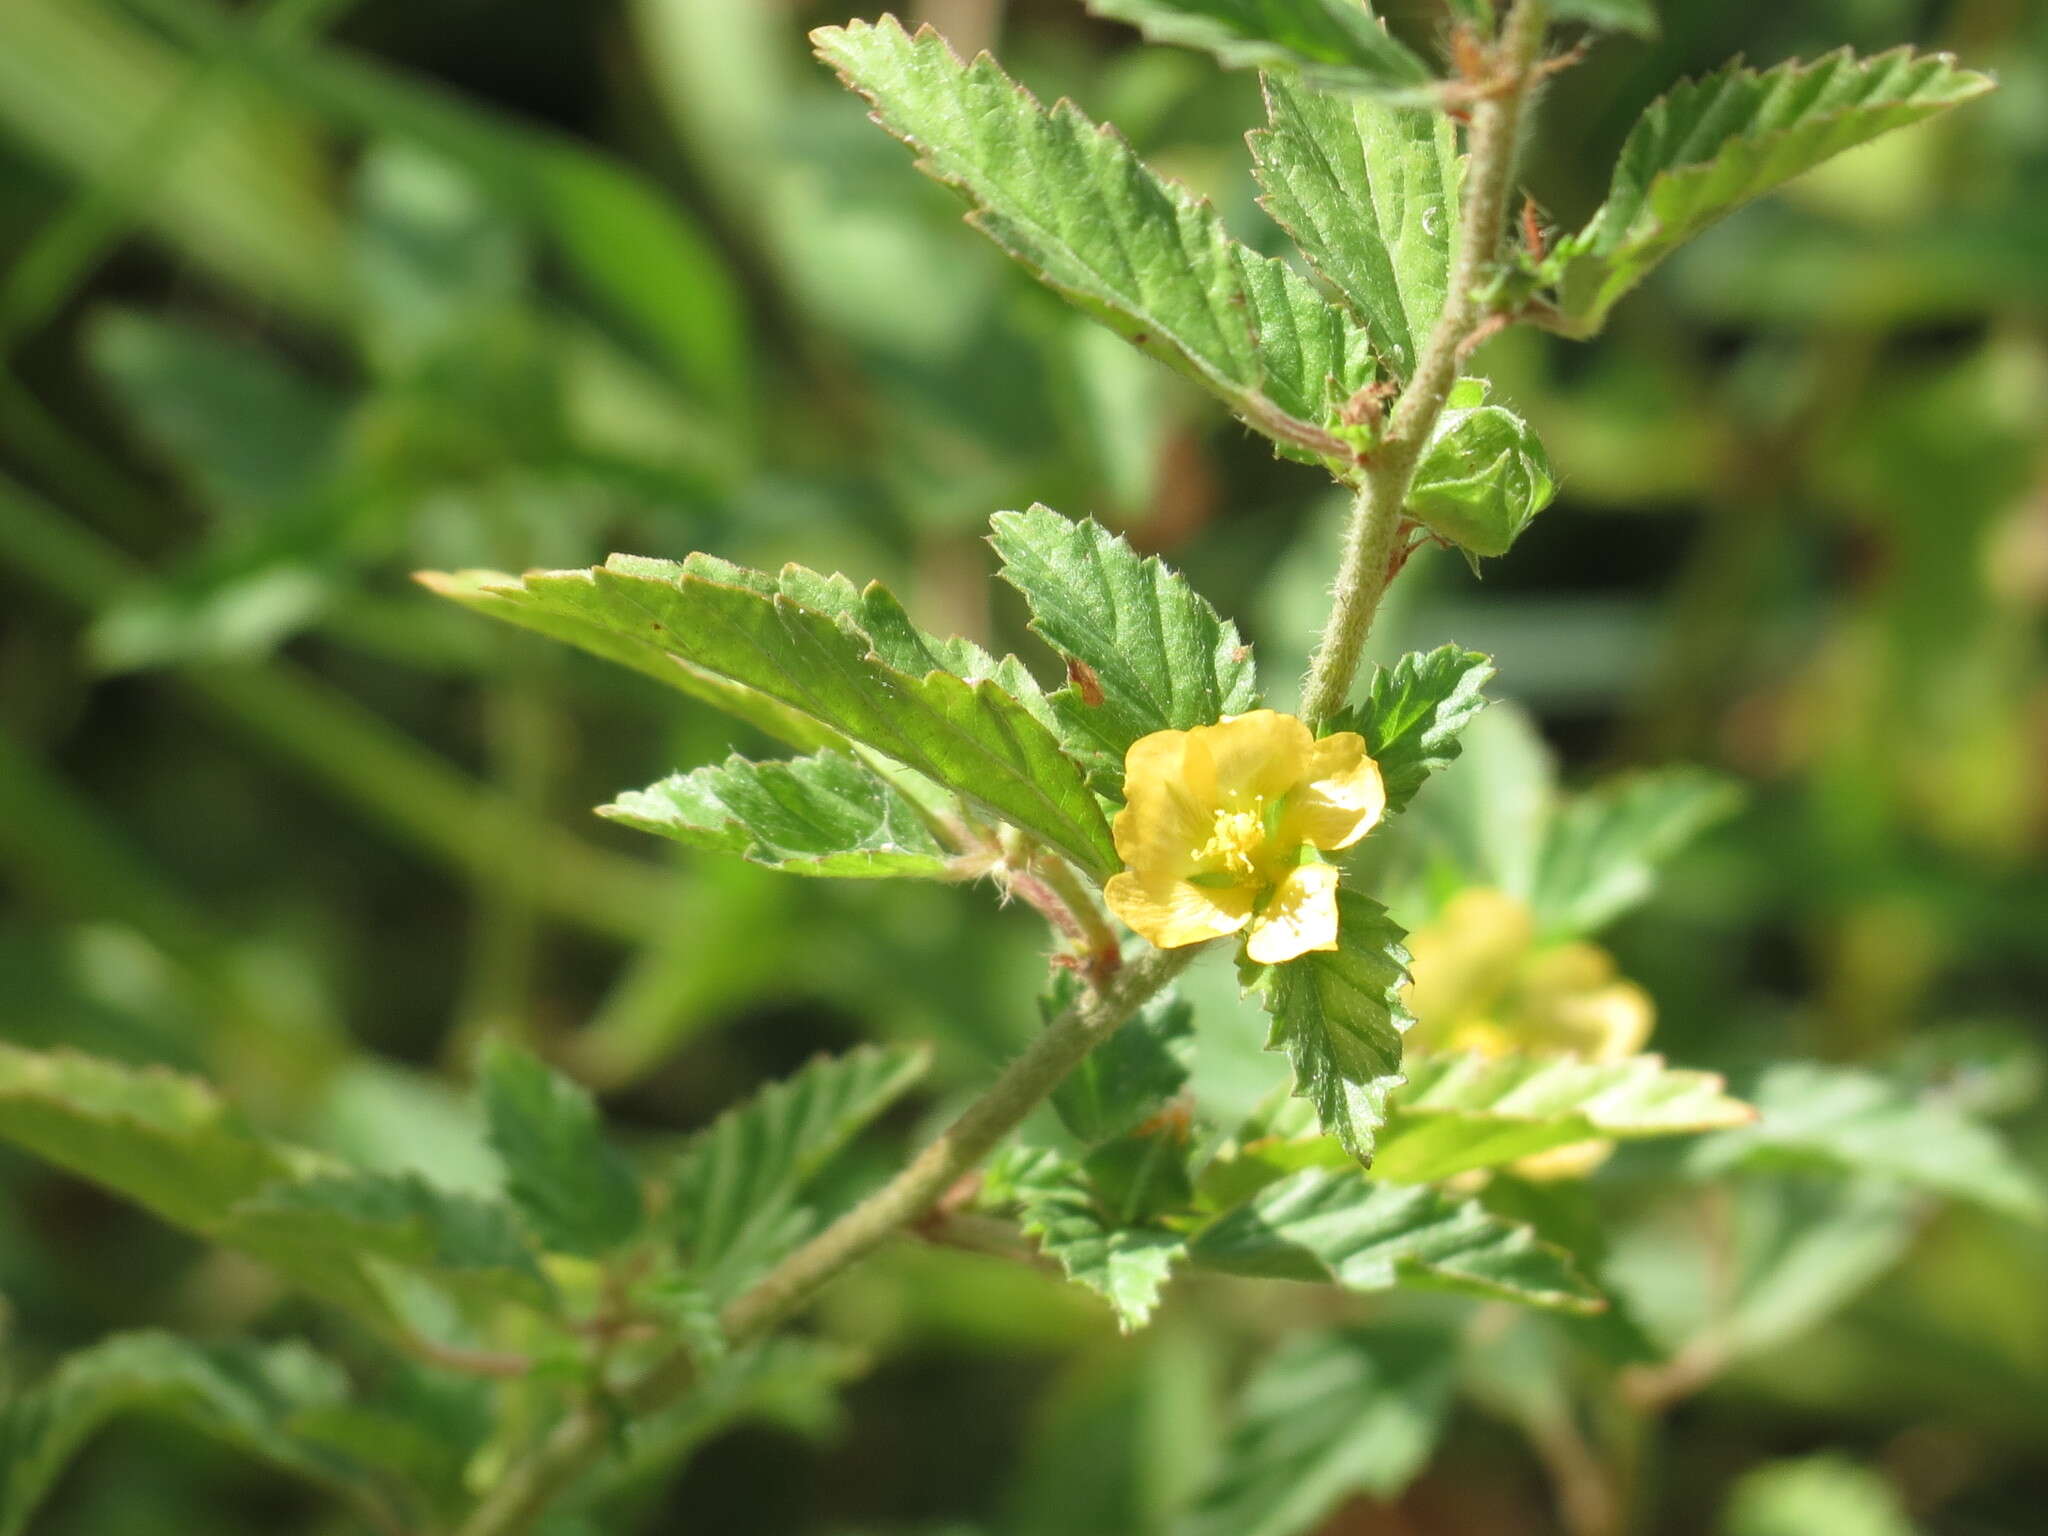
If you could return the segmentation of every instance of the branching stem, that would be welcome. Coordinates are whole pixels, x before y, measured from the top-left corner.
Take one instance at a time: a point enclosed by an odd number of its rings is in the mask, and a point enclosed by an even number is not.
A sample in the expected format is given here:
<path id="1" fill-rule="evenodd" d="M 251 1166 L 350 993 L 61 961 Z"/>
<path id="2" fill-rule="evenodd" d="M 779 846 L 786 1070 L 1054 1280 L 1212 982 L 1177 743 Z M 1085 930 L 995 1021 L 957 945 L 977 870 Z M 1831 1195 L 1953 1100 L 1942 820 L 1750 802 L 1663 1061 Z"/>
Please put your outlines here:
<path id="1" fill-rule="evenodd" d="M 1537 77 L 1548 17 L 1546 0 L 1518 0 L 1505 23 L 1496 56 L 1496 79 L 1474 107 L 1457 245 L 1444 308 L 1401 395 L 1385 435 L 1366 466 L 1351 515 L 1331 613 L 1304 685 L 1302 715 L 1314 729 L 1339 711 L 1349 697 L 1366 640 L 1393 569 L 1397 529 L 1415 473 L 1457 378 L 1462 347 L 1487 318 L 1477 292 L 1503 240 L 1527 100 Z"/>

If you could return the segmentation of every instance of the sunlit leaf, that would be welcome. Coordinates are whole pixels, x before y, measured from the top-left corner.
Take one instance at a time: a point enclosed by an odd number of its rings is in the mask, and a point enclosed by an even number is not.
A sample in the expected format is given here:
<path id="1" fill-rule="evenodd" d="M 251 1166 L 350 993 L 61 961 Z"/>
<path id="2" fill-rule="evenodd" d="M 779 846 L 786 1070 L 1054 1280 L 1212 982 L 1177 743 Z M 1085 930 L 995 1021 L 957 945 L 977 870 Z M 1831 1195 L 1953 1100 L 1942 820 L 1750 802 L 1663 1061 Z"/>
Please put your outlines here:
<path id="1" fill-rule="evenodd" d="M 1429 652 L 1406 653 L 1390 667 L 1375 666 L 1363 699 L 1330 722 L 1332 731 L 1354 731 L 1363 736 L 1383 778 L 1389 814 L 1404 808 L 1431 773 L 1444 769 L 1461 754 L 1460 734 L 1487 703 L 1482 691 L 1496 673 L 1489 657 L 1450 644 Z"/>
<path id="2" fill-rule="evenodd" d="M 1090 9 L 1099 15 L 1131 23 L 1153 42 L 1177 44 L 1210 52 L 1225 66 L 1296 72 L 1316 84 L 1338 90 L 1417 99 L 1432 78 L 1427 63 L 1387 33 L 1360 0 L 1087 0 Z"/>

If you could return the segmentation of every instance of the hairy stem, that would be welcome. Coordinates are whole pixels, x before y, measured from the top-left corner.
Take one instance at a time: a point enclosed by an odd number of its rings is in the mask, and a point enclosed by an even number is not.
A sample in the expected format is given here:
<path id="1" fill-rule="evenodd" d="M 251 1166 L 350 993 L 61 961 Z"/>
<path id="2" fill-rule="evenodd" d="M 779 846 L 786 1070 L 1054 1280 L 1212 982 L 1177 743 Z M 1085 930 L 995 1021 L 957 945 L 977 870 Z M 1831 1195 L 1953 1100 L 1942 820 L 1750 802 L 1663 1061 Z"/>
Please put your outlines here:
<path id="1" fill-rule="evenodd" d="M 1498 253 L 1505 226 L 1524 114 L 1549 18 L 1546 0 L 1519 0 L 1505 23 L 1495 58 L 1496 80 L 1474 107 L 1458 236 L 1445 306 L 1421 353 L 1384 436 L 1365 469 L 1349 523 L 1331 613 L 1304 685 L 1302 716 L 1316 728 L 1341 709 L 1350 695 L 1365 643 L 1391 575 L 1398 525 L 1418 465 L 1456 381 L 1462 350 L 1486 318 L 1476 290 Z"/>
<path id="2" fill-rule="evenodd" d="M 788 1319 L 836 1274 L 933 1209 L 958 1179 L 976 1167 L 1080 1062 L 1188 965 L 1198 950 L 1150 951 L 1123 969 L 1114 982 L 1071 1007 L 1054 1020 L 972 1105 L 882 1188 L 784 1259 L 722 1311 L 720 1322 L 731 1347 L 745 1347 Z M 535 1453 L 515 1463 L 459 1530 L 459 1536 L 514 1536 L 527 1530 L 549 1502 L 605 1452 L 614 1420 L 595 1403 L 572 1412 Z M 675 1402 L 696 1380 L 695 1364 L 687 1350 L 676 1349 L 619 1393 L 618 1404 L 635 1415 L 657 1411 Z"/>

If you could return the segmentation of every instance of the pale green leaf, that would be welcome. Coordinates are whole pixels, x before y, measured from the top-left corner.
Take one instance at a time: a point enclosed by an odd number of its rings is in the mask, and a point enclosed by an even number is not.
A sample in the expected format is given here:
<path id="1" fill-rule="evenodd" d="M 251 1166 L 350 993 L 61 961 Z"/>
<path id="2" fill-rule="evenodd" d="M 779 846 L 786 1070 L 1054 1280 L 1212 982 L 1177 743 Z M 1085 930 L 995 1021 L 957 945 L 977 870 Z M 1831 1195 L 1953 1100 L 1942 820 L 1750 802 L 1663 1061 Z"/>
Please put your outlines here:
<path id="1" fill-rule="evenodd" d="M 1916 1536 L 1916 1526 L 1906 1513 L 1897 1490 L 1878 1473 L 1830 1452 L 1792 1460 L 1771 1463 L 1745 1474 L 1735 1486 L 1718 1528 L 1722 1536 L 1881 1536 Z"/>
<path id="2" fill-rule="evenodd" d="M 1133 24 L 1151 41 L 1185 46 L 1210 52 L 1224 65 L 1296 72 L 1316 84 L 1337 90 L 1415 99 L 1423 97 L 1432 77 L 1427 63 L 1385 31 L 1361 0 L 1086 0 L 1095 14 Z"/>
<path id="3" fill-rule="evenodd" d="M 895 1103 L 925 1071 L 930 1057 L 923 1049 L 867 1046 L 838 1057 L 821 1057 L 787 1080 L 770 1085 L 727 1112 L 694 1139 L 672 1170 L 664 1222 L 676 1236 L 691 1273 L 715 1299 L 726 1299 L 757 1270 L 801 1238 L 810 1216 L 797 1205 L 807 1186 L 859 1132 Z"/>
<path id="4" fill-rule="evenodd" d="M 1561 22 L 1581 22 L 1600 30 L 1628 33 L 1643 38 L 1654 38 L 1661 28 L 1653 0 L 1550 0 L 1553 20 Z"/>
<path id="5" fill-rule="evenodd" d="M 643 791 L 628 792 L 598 811 L 607 818 L 696 847 L 739 854 L 752 861 L 800 875 L 849 878 L 915 877 L 947 880 L 955 875 L 947 852 L 917 806 L 905 794 L 864 764 L 835 751 L 787 762 L 753 762 L 735 754 L 720 765 L 672 776 Z"/>
<path id="6" fill-rule="evenodd" d="M 1328 426 L 1341 404 L 1376 375 L 1366 334 L 1287 265 L 1261 256 L 1229 238 L 1213 209 L 1145 168 L 1120 136 L 1091 122 L 1069 101 L 1044 109 L 985 55 L 965 64 L 927 27 L 913 38 L 887 17 L 813 33 L 820 55 L 875 105 L 877 120 L 918 152 L 920 168 L 961 192 L 974 208 L 972 222 L 1043 281 L 1101 322 L 1214 392 L 1243 420 L 1291 453 L 1314 460 L 1350 454 Z"/>
<path id="7" fill-rule="evenodd" d="M 367 1256 L 409 1270 L 459 1295 L 482 1303 L 511 1302 L 549 1312 L 556 1306 L 554 1293 L 520 1234 L 511 1209 L 500 1202 L 443 1191 L 412 1174 L 337 1174 L 276 1185 L 238 1206 L 218 1235 L 221 1241 L 256 1252 L 301 1274 L 347 1271 L 355 1261 Z"/>
<path id="8" fill-rule="evenodd" d="M 1950 56 L 1899 49 L 1864 60 L 1844 50 L 1809 64 L 1789 63 L 1761 73 L 1736 64 L 1703 80 L 1684 83 L 1650 107 L 1625 143 L 1606 202 L 1581 231 L 1560 243 L 1545 268 L 1558 281 L 1563 323 L 1576 335 L 1598 331 L 1614 304 L 1671 251 L 1729 212 L 1842 151 L 1981 95 L 1994 85 L 1987 76 L 1958 67 Z"/>
<path id="9" fill-rule="evenodd" d="M 972 682 L 949 671 L 898 670 L 882 649 L 930 650 L 915 631 L 893 632 L 877 618 L 900 614 L 900 608 L 873 587 L 865 594 L 792 566 L 774 578 L 699 557 L 682 564 L 617 556 L 592 571 L 531 572 L 521 580 L 481 586 L 477 605 L 516 619 L 538 611 L 565 637 L 615 657 L 637 645 L 652 657 L 675 657 L 704 674 L 753 691 L 920 773 L 1039 838 L 1098 879 L 1119 867 L 1106 822 L 1082 771 L 1037 714 L 1046 705 L 1013 663 L 990 663 L 996 675 Z M 857 613 L 883 632 L 872 635 L 855 623 Z M 947 641 L 938 655 L 955 655 L 963 648 Z"/>
<path id="10" fill-rule="evenodd" d="M 1445 304 L 1462 175 L 1453 125 L 1441 110 L 1389 105 L 1362 97 L 1333 94 L 1269 75 L 1264 85 L 1270 126 L 1250 135 L 1266 208 L 1320 273 L 1349 300 L 1379 349 L 1382 361 L 1396 378 L 1408 378 Z"/>
<path id="11" fill-rule="evenodd" d="M 1258 1368 L 1246 1385 L 1227 1441 L 1196 1507 L 1173 1526 L 1173 1536 L 1298 1536 L 1316 1530 L 1347 1499 L 1362 1494 L 1381 1500 L 1394 1499 L 1425 1466 L 1442 1432 L 1450 1405 L 1457 1355 L 1456 1336 L 1427 1326 L 1380 1326 L 1294 1334 Z"/>
<path id="12" fill-rule="evenodd" d="M 1372 1176 L 1400 1182 L 1433 1182 L 1476 1168 L 1498 1167 L 1534 1153 L 1594 1139 L 1633 1139 L 1704 1132 L 1746 1124 L 1756 1117 L 1748 1106 L 1728 1096 L 1717 1074 L 1669 1069 L 1657 1055 L 1591 1063 L 1577 1058 L 1442 1054 L 1411 1057 L 1404 1067 L 1408 1081 L 1391 1095 L 1375 1149 Z"/>
<path id="13" fill-rule="evenodd" d="M 348 1393 L 340 1368 L 300 1344 L 258 1345 L 241 1341 L 203 1345 L 166 1333 L 150 1331 L 114 1335 L 65 1358 L 45 1380 L 0 1405 L 0 1536 L 19 1536 L 70 1459 L 110 1418 L 137 1411 L 172 1417 L 210 1436 L 315 1482 L 375 1496 L 364 1470 L 343 1455 L 294 1435 L 295 1420 L 339 1405 Z"/>
<path id="14" fill-rule="evenodd" d="M 1711 1138 L 1693 1149 L 1689 1165 L 1698 1174 L 1712 1176 L 1734 1169 L 1813 1169 L 1889 1180 L 1904 1186 L 1967 1201 L 2037 1224 L 2048 1219 L 2048 1193 L 1996 1132 L 1968 1117 L 1937 1094 L 1922 1092 L 1866 1069 L 1789 1061 L 1764 1069 L 1748 1096 L 1758 1110 L 1757 1124 Z"/>
<path id="15" fill-rule="evenodd" d="M 1052 1106 L 1079 1142 L 1091 1148 L 1113 1139 L 1160 1112 L 1185 1087 L 1193 1064 L 1195 1045 L 1192 1009 L 1169 989 L 1146 1000 L 1127 1023 L 1091 1052 L 1052 1092 Z M 1040 1007 L 1047 1022 L 1081 998 L 1083 986 L 1071 971 L 1058 971 Z"/>
<path id="16" fill-rule="evenodd" d="M 1631 774 L 1568 800 L 1551 822 L 1537 865 L 1531 906 L 1546 936 L 1568 939 L 1594 933 L 1649 896 L 1654 887 L 1657 868 L 1710 826 L 1732 814 L 1741 805 L 1740 791 L 1728 778 L 1699 768 L 1673 768 Z"/>
<path id="17" fill-rule="evenodd" d="M 1185 730 L 1253 709 L 1259 701 L 1250 647 L 1187 582 L 1155 558 L 1140 558 L 1123 539 L 1090 520 L 1073 522 L 1040 505 L 1024 513 L 996 513 L 991 541 L 1002 560 L 1002 576 L 1025 596 L 1032 613 L 1032 628 L 1070 663 L 1088 669 L 1052 698 L 1064 738 L 1072 751 L 1090 764 L 1100 790 L 1120 796 L 1126 750 L 1139 737 L 1161 730 Z"/>
<path id="18" fill-rule="evenodd" d="M 1494 1216 L 1473 1200 L 1455 1200 L 1430 1187 L 1389 1184 L 1368 1179 L 1360 1170 L 1309 1168 L 1271 1184 L 1200 1232 L 1191 1246 L 1191 1259 L 1199 1265 L 1240 1275 L 1338 1284 L 1353 1291 L 1379 1291 L 1405 1285 L 1444 1289 L 1571 1311 L 1598 1311 L 1603 1300 L 1574 1267 L 1570 1254 L 1538 1238 L 1530 1228 Z"/>
<path id="19" fill-rule="evenodd" d="M 1555 498 L 1556 478 L 1545 449 L 1533 429 L 1505 406 L 1485 404 L 1485 384 L 1468 379 L 1439 418 L 1415 475 L 1404 509 L 1437 536 L 1475 556 L 1493 557 L 1505 554 L 1526 527 Z"/>
<path id="20" fill-rule="evenodd" d="M 1405 653 L 1390 667 L 1375 666 L 1363 699 L 1331 722 L 1331 731 L 1353 731 L 1363 736 L 1383 778 L 1389 814 L 1403 810 L 1429 776 L 1449 765 L 1462 751 L 1459 738 L 1467 725 L 1486 705 L 1483 689 L 1496 673 L 1489 657 L 1448 644 L 1433 651 Z"/>
<path id="21" fill-rule="evenodd" d="M 1285 965 L 1263 968 L 1254 982 L 1273 1021 L 1266 1048 L 1285 1051 L 1294 1066 L 1296 1095 L 1314 1104 L 1321 1126 L 1363 1164 L 1372 1160 L 1375 1131 L 1384 1117 L 1387 1094 L 1401 1079 L 1402 1033 L 1414 1022 L 1401 997 L 1408 979 L 1404 932 L 1378 903 L 1346 887 L 1339 890 L 1339 949 L 1329 952 L 1311 952 Z"/>
<path id="22" fill-rule="evenodd" d="M 1186 1238 L 1156 1225 L 1122 1223 L 1100 1207 L 1080 1170 L 1049 1157 L 1019 1187 L 1020 1223 L 1026 1234 L 1036 1239 L 1042 1252 L 1058 1262 L 1069 1279 L 1101 1295 L 1115 1312 L 1122 1330 L 1128 1333 L 1147 1324 L 1174 1265 L 1187 1254 Z"/>
<path id="23" fill-rule="evenodd" d="M 630 1240 L 643 1224 L 644 1205 L 638 1181 L 624 1157 L 606 1140 L 597 1107 L 588 1092 L 528 1053 L 494 1041 L 482 1062 L 481 1091 L 492 1145 L 505 1164 L 509 1194 L 544 1245 L 553 1251 L 597 1257 Z"/>

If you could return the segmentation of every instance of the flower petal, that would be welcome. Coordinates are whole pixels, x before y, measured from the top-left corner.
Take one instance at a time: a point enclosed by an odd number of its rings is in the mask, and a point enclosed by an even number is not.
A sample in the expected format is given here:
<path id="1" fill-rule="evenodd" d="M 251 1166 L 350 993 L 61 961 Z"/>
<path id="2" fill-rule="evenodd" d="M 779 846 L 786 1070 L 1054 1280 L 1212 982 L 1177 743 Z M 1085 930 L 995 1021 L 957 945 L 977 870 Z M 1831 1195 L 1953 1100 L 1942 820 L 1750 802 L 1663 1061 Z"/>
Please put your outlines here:
<path id="1" fill-rule="evenodd" d="M 1296 717 L 1263 708 L 1190 733 L 1202 738 L 1213 759 L 1215 791 L 1222 809 L 1246 809 L 1256 798 L 1273 804 L 1304 780 L 1313 740 L 1306 725 Z"/>
<path id="2" fill-rule="evenodd" d="M 1327 852 L 1349 847 L 1367 834 L 1384 815 L 1386 795 L 1378 764 L 1367 753 L 1363 736 L 1343 731 L 1315 742 L 1306 760 L 1306 783 L 1291 799 L 1285 836 L 1308 842 Z"/>
<path id="3" fill-rule="evenodd" d="M 1194 851 L 1204 845 L 1212 834 L 1218 804 L 1212 759 L 1201 729 L 1189 731 L 1168 730 L 1151 733 L 1133 742 L 1126 753 L 1125 808 L 1115 816 L 1111 830 L 1118 854 L 1129 866 L 1144 875 L 1182 875 L 1194 869 Z"/>
<path id="4" fill-rule="evenodd" d="M 1175 948 L 1234 933 L 1250 921 L 1255 891 L 1249 887 L 1201 888 L 1181 879 L 1152 877 L 1126 872 L 1113 876 L 1103 889 L 1109 909 L 1133 930 L 1160 948 Z"/>
<path id="5" fill-rule="evenodd" d="M 1284 963 L 1312 951 L 1331 951 L 1338 948 L 1338 910 L 1336 896 L 1340 873 L 1334 865 L 1312 864 L 1293 868 L 1276 886 L 1269 906 L 1253 920 L 1247 945 L 1247 955 L 1256 963 L 1271 965 Z"/>

